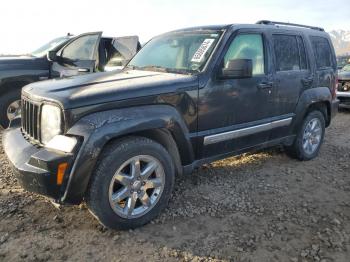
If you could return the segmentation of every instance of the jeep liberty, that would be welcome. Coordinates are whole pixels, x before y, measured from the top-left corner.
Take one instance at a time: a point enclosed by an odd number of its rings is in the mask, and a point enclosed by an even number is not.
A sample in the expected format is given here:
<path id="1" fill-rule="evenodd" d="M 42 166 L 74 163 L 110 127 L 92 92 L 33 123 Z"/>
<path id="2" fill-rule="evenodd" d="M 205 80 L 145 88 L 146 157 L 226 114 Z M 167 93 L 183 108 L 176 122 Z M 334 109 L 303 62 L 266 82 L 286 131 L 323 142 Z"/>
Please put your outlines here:
<path id="1" fill-rule="evenodd" d="M 26 190 L 44 195 L 61 204 L 78 204 L 85 200 L 93 215 L 106 227 L 117 229 L 126 229 L 138 227 L 151 221 L 166 207 L 172 192 L 175 175 L 190 174 L 194 168 L 209 162 L 250 151 L 283 144 L 288 155 L 301 160 L 310 160 L 318 155 L 326 130 L 338 109 L 338 102 L 336 98 L 337 78 L 337 67 L 335 53 L 328 35 L 322 28 L 268 21 L 261 21 L 256 24 L 246 25 L 239 24 L 197 27 L 175 31 L 155 37 L 145 45 L 120 73 L 106 72 L 39 82 L 28 85 L 22 89 L 22 120 L 15 119 L 3 135 L 4 150 L 13 166 L 19 181 Z"/>

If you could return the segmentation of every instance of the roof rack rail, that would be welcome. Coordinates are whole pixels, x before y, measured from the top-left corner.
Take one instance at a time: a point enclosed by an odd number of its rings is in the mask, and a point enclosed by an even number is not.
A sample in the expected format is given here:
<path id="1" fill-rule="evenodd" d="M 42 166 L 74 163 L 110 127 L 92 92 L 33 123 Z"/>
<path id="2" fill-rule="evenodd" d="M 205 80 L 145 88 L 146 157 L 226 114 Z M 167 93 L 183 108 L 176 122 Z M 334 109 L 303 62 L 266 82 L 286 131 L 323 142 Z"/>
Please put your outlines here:
<path id="1" fill-rule="evenodd" d="M 289 26 L 300 27 L 307 28 L 320 31 L 324 31 L 324 29 L 323 28 L 311 26 L 299 24 L 290 23 L 282 22 L 272 21 L 266 20 L 263 20 L 256 22 L 256 24 L 273 25 L 278 25 Z"/>

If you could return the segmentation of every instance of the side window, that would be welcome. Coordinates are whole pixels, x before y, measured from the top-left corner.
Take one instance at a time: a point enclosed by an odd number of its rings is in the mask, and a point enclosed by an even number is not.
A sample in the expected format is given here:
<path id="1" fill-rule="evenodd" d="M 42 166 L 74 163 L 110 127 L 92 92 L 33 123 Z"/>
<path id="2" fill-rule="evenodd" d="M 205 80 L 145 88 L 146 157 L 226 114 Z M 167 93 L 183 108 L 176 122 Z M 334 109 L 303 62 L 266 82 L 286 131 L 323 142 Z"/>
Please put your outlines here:
<path id="1" fill-rule="evenodd" d="M 307 69 L 307 61 L 305 49 L 304 43 L 301 37 L 302 36 L 297 36 L 297 40 L 299 49 L 300 61 L 300 69 L 304 70 Z"/>
<path id="2" fill-rule="evenodd" d="M 300 70 L 301 68 L 299 56 L 299 49 L 296 36 L 286 35 L 273 35 L 273 39 L 275 55 L 276 59 L 276 71 L 281 71 Z"/>
<path id="3" fill-rule="evenodd" d="M 121 53 L 114 48 L 113 47 L 112 53 L 109 60 L 106 65 L 107 66 L 124 66 L 125 60 Z"/>
<path id="4" fill-rule="evenodd" d="M 229 60 L 240 59 L 251 59 L 253 62 L 253 75 L 259 75 L 264 74 L 265 70 L 264 69 L 264 53 L 263 40 L 262 35 L 258 34 L 241 34 L 236 37 L 231 44 L 224 58 L 224 65 L 225 68 Z"/>
<path id="5" fill-rule="evenodd" d="M 329 43 L 327 39 L 322 37 L 311 37 L 311 40 L 316 60 L 316 64 L 318 69 L 330 67 L 332 67 L 332 55 Z"/>
<path id="6" fill-rule="evenodd" d="M 92 60 L 94 57 L 94 53 L 95 47 L 100 36 L 96 35 L 87 35 L 79 38 L 74 41 L 64 48 L 62 52 L 62 57 L 74 60 Z"/>

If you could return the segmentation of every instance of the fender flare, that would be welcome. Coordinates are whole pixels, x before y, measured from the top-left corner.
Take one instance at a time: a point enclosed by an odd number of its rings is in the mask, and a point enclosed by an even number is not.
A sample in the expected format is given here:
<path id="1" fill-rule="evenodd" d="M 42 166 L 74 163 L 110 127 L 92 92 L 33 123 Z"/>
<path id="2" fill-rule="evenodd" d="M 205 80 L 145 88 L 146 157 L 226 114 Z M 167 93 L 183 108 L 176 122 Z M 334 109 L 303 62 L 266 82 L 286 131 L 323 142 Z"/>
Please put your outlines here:
<path id="1" fill-rule="evenodd" d="M 181 116 L 174 107 L 167 105 L 151 105 L 147 106 L 142 106 L 104 111 L 91 114 L 84 117 L 77 122 L 68 130 L 67 135 L 73 135 L 83 138 L 80 149 L 70 173 L 65 192 L 61 200 L 62 202 L 75 203 L 79 203 L 83 198 L 87 189 L 90 179 L 100 154 L 107 143 L 112 140 L 121 137 L 150 130 L 159 129 L 165 129 L 169 131 L 177 145 L 180 157 L 184 166 L 194 160 L 194 151 L 190 140 L 189 131 Z"/>
<path id="2" fill-rule="evenodd" d="M 330 109 L 332 99 L 332 95 L 330 89 L 327 87 L 318 87 L 316 88 L 308 89 L 303 92 L 300 97 L 296 107 L 295 113 L 295 117 L 292 124 L 291 132 L 295 134 L 302 122 L 310 107 L 319 103 L 324 103 L 329 111 Z M 326 112 L 322 112 L 328 114 L 330 111 Z"/>

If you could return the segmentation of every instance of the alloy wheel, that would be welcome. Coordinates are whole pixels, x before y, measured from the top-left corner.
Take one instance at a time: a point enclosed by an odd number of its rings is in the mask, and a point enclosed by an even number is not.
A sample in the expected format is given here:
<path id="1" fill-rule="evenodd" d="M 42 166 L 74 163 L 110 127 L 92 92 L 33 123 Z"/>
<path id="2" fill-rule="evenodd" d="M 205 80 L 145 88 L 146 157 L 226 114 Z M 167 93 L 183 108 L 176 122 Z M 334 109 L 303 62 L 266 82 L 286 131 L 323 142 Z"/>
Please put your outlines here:
<path id="1" fill-rule="evenodd" d="M 131 158 L 124 162 L 114 175 L 110 184 L 109 191 L 109 203 L 116 214 L 124 218 L 130 219 L 139 217 L 144 215 L 152 209 L 157 203 L 163 192 L 165 183 L 165 178 L 164 169 L 160 162 L 154 157 L 147 155 L 140 155 Z"/>
<path id="2" fill-rule="evenodd" d="M 320 120 L 317 118 L 312 118 L 308 123 L 304 131 L 302 145 L 304 150 L 307 154 L 311 155 L 317 150 L 320 145 L 322 136 L 322 126 Z"/>
<path id="3" fill-rule="evenodd" d="M 7 117 L 10 121 L 17 117 L 17 116 L 21 115 L 21 100 L 15 100 L 8 106 L 7 111 Z"/>

